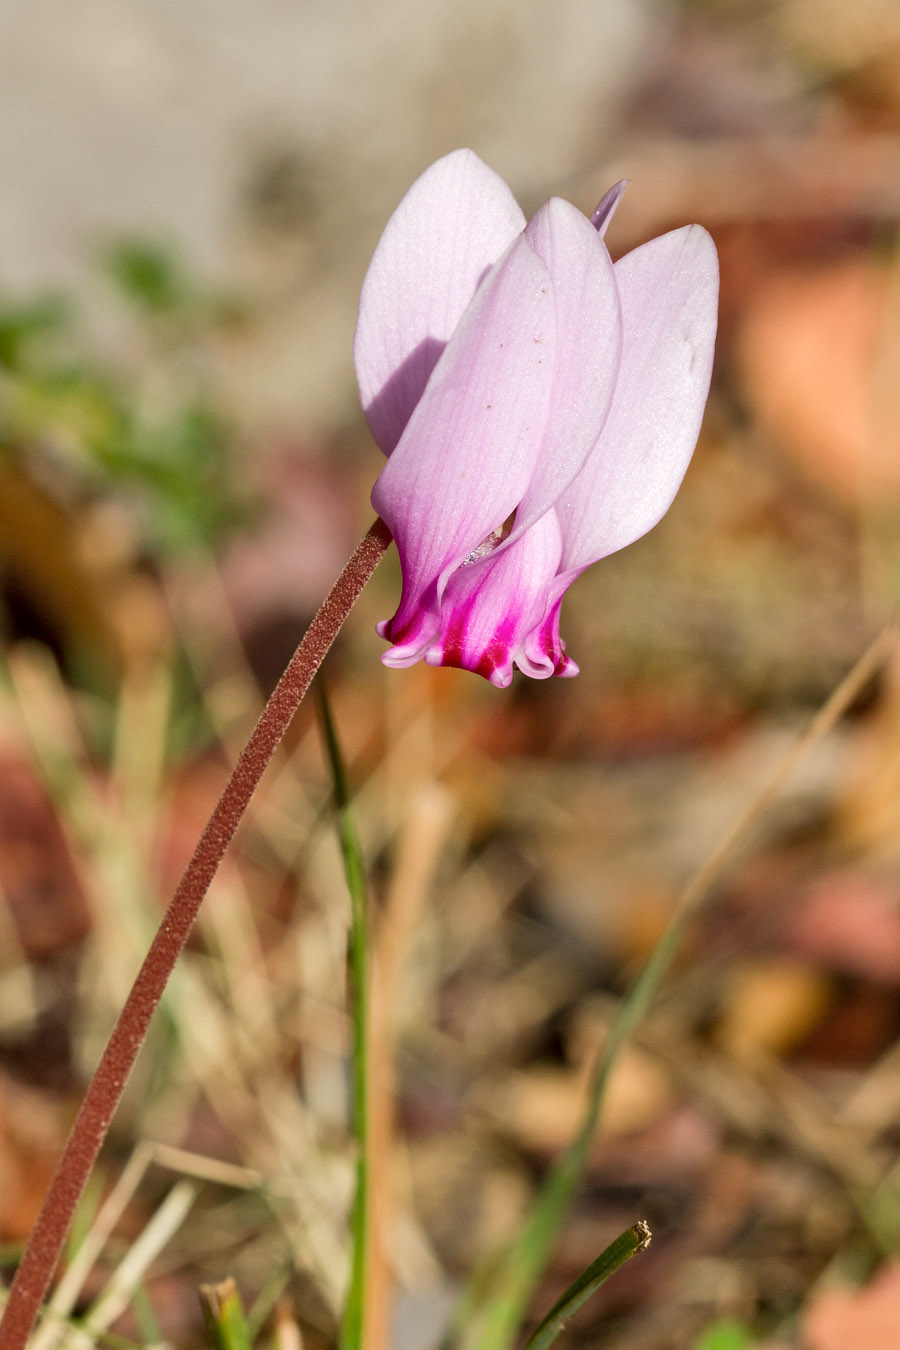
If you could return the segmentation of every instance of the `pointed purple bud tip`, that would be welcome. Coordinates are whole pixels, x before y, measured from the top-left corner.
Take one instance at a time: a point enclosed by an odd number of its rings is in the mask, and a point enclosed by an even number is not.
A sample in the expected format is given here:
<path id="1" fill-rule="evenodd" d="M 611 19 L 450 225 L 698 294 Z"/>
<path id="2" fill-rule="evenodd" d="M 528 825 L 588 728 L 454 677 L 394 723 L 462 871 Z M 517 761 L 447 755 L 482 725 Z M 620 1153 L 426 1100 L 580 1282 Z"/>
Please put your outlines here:
<path id="1" fill-rule="evenodd" d="M 606 232 L 617 207 L 628 185 L 630 180 L 624 179 L 618 182 L 606 192 L 591 214 L 590 221 L 597 231 L 601 239 L 605 238 Z"/>

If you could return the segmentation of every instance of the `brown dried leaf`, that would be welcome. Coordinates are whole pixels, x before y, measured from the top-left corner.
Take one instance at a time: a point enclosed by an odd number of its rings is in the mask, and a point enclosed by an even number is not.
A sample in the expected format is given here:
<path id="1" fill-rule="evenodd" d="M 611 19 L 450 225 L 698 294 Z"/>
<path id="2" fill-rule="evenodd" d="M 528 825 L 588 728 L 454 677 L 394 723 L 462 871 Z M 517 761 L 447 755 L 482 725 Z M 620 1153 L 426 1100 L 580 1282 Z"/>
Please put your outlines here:
<path id="1" fill-rule="evenodd" d="M 796 962 L 778 958 L 742 965 L 730 973 L 721 1016 L 716 1031 L 716 1041 L 725 1052 L 737 1058 L 751 1057 L 760 1052 L 782 1055 L 802 1041 L 818 1021 L 829 1000 L 830 985 L 822 974 Z"/>

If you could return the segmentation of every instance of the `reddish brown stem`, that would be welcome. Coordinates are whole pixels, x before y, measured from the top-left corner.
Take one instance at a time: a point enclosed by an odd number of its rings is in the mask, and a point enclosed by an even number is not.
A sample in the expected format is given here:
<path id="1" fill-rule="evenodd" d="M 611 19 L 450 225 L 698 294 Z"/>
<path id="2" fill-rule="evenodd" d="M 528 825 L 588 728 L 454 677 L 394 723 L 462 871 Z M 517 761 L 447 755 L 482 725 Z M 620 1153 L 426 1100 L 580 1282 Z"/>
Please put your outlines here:
<path id="1" fill-rule="evenodd" d="M 208 889 L 264 771 L 347 615 L 392 540 L 384 522 L 377 519 L 347 564 L 303 638 L 262 713 L 189 862 L 116 1023 L 90 1083 L 13 1282 L 0 1326 L 1 1350 L 24 1350 L 57 1263 L 76 1207 L 174 965 L 187 940 Z"/>

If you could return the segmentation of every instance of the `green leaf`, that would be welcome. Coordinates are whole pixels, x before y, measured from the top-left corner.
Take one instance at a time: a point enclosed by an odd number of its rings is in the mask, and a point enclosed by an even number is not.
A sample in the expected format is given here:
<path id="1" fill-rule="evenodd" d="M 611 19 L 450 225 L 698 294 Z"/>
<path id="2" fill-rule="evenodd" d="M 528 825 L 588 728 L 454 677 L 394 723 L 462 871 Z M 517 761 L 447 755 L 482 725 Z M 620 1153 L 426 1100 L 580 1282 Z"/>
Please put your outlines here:
<path id="1" fill-rule="evenodd" d="M 482 1350 L 507 1350 L 523 1320 L 529 1303 L 545 1268 L 572 1197 L 584 1170 L 611 1073 L 620 1052 L 651 1001 L 676 952 L 689 916 L 684 912 L 673 919 L 638 978 L 622 1002 L 592 1076 L 588 1105 L 577 1135 L 552 1168 L 535 1201 L 520 1234 L 500 1262 L 498 1269 L 482 1288 L 474 1281 L 454 1316 L 454 1328 L 464 1344 Z"/>
<path id="2" fill-rule="evenodd" d="M 21 368 L 31 355 L 34 344 L 40 340 L 57 335 L 68 323 L 70 316 L 70 309 L 65 299 L 59 296 L 46 296 L 23 304 L 5 304 L 0 307 L 0 366 L 13 370 Z"/>
<path id="3" fill-rule="evenodd" d="M 127 300 L 144 310 L 153 313 L 172 312 L 185 306 L 192 298 L 180 267 L 172 253 L 161 244 L 133 239 L 121 241 L 112 246 L 105 260 L 107 273 Z"/>
<path id="4" fill-rule="evenodd" d="M 753 1342 L 752 1334 L 744 1325 L 732 1319 L 726 1319 L 716 1323 L 705 1330 L 694 1343 L 693 1350 L 749 1350 Z"/>
<path id="5" fill-rule="evenodd" d="M 365 1297 L 366 1248 L 368 1236 L 368 1094 L 367 1090 L 368 960 L 368 903 L 363 856 L 351 811 L 346 772 L 334 722 L 323 682 L 320 676 L 316 681 L 321 721 L 332 777 L 338 820 L 340 846 L 351 903 L 351 919 L 349 939 L 353 1085 L 353 1128 L 357 1147 L 356 1188 L 352 1218 L 352 1259 L 350 1283 L 340 1337 L 340 1350 L 362 1350 Z"/>

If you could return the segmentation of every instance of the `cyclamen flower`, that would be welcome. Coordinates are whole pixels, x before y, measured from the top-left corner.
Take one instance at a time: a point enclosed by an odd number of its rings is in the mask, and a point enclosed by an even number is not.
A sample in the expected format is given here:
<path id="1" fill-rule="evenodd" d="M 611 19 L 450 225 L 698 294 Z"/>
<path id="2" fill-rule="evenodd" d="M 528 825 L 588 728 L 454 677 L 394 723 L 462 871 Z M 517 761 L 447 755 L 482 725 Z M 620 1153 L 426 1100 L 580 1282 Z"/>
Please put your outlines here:
<path id="1" fill-rule="evenodd" d="M 372 434 L 389 459 L 373 488 L 372 504 L 394 534 L 404 581 L 398 612 L 377 630 L 394 645 L 381 658 L 392 667 L 419 661 L 475 670 L 500 688 L 510 684 L 514 665 L 533 678 L 579 673 L 558 634 L 562 594 L 590 564 L 636 540 L 660 520 L 675 496 L 695 446 L 709 385 L 716 326 L 718 275 L 715 247 L 707 232 L 695 224 L 660 236 L 612 263 L 603 235 L 626 184 L 616 184 L 589 219 L 570 203 L 553 197 L 527 223 L 504 181 L 467 149 L 438 160 L 414 184 L 393 214 L 376 249 L 362 289 L 354 352 L 363 408 Z"/>

